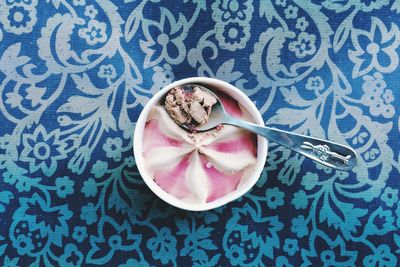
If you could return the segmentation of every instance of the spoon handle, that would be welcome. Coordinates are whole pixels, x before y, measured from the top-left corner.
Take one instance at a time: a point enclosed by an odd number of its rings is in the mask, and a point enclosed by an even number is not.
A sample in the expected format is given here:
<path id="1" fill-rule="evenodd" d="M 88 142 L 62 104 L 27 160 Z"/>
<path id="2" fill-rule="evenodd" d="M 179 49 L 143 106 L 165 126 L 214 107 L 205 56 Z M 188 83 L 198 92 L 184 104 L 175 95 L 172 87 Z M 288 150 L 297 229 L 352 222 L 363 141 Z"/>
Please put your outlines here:
<path id="1" fill-rule="evenodd" d="M 335 169 L 344 170 L 350 170 L 357 164 L 357 153 L 350 147 L 333 142 L 321 139 L 299 134 L 268 127 L 246 122 L 229 116 L 224 123 L 241 127 L 253 132 L 290 149 L 311 159 L 322 164 Z"/>

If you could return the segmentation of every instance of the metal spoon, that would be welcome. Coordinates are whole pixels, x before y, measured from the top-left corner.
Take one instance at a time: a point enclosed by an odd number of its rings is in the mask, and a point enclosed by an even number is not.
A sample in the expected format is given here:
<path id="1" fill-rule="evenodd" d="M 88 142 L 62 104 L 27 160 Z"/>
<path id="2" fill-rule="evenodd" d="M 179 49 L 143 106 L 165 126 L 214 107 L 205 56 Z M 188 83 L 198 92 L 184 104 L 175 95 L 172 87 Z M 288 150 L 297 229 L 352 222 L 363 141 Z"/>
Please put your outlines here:
<path id="1" fill-rule="evenodd" d="M 357 164 L 357 153 L 350 147 L 333 142 L 321 139 L 272 128 L 251 123 L 232 117 L 226 112 L 224 107 L 219 99 L 212 91 L 201 85 L 193 84 L 188 84 L 183 86 L 185 91 L 191 91 L 196 87 L 198 87 L 205 92 L 215 97 L 217 101 L 213 106 L 208 120 L 206 123 L 196 126 L 183 124 L 179 125 L 187 130 L 206 131 L 214 128 L 222 124 L 227 124 L 241 127 L 266 138 L 290 149 L 328 167 L 341 170 L 350 170 Z"/>

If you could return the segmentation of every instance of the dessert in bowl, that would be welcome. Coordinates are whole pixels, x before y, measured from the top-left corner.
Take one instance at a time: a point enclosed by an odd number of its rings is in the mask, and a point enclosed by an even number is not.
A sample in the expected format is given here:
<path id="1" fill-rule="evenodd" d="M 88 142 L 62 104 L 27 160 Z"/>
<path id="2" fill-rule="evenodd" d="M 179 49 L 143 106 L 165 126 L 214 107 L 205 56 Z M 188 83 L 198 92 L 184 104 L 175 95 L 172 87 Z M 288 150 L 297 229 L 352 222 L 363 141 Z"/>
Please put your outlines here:
<path id="1" fill-rule="evenodd" d="M 191 132 L 180 127 L 175 121 L 195 120 L 200 123 L 212 112 L 212 99 L 195 91 L 194 96 L 190 100 L 185 102 L 185 97 L 179 89 L 181 85 L 192 84 L 201 84 L 211 89 L 219 97 L 228 113 L 233 116 L 254 123 L 263 125 L 263 120 L 257 109 L 249 98 L 237 88 L 225 82 L 210 78 L 195 77 L 182 80 L 173 83 L 159 91 L 146 105 L 140 115 L 135 128 L 134 137 L 134 153 L 138 169 L 144 181 L 155 194 L 172 205 L 183 209 L 196 211 L 212 209 L 223 205 L 243 195 L 256 183 L 263 169 L 267 154 L 267 140 L 248 131 L 234 126 L 224 125 L 205 132 Z"/>

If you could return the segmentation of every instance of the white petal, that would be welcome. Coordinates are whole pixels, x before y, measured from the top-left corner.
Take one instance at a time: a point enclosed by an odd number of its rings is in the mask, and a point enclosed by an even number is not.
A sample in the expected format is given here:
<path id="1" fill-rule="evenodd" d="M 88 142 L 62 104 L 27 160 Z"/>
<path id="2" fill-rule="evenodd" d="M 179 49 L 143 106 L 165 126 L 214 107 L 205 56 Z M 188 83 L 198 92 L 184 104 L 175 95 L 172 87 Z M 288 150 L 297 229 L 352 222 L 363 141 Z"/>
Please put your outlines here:
<path id="1" fill-rule="evenodd" d="M 192 158 L 191 159 L 191 163 L 187 171 L 186 176 L 186 181 L 192 193 L 200 202 L 201 203 L 205 203 L 207 199 L 209 190 L 208 179 L 208 178 L 203 169 L 201 165 L 201 162 L 199 157 L 199 153 L 194 153 Z"/>
<path id="2" fill-rule="evenodd" d="M 146 157 L 145 163 L 146 165 L 146 169 L 153 175 L 154 171 L 167 168 L 175 164 L 181 160 L 183 156 L 189 153 L 192 149 L 191 147 L 187 147 L 183 148 L 175 147 L 169 146 L 171 147 L 161 147 L 152 149 L 150 153 Z"/>

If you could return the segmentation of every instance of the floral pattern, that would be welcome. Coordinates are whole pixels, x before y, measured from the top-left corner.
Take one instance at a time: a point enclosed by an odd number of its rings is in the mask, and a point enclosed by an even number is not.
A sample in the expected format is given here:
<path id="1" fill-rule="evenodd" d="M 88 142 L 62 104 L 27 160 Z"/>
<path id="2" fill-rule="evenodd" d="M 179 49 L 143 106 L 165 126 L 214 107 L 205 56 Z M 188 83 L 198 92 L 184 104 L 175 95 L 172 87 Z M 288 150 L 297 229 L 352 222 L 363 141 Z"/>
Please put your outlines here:
<path id="1" fill-rule="evenodd" d="M 400 253 L 399 156 L 399 103 L 398 76 L 400 35 L 399 28 L 400 0 L 297 1 L 281 0 L 256 1 L 220 0 L 147 1 L 143 0 L 46 0 L 5 0 L 0 3 L 0 195 L 0 266 L 234 266 L 399 266 Z M 208 76 L 224 80 L 238 87 L 253 100 L 268 126 L 329 139 L 352 146 L 359 155 L 357 168 L 350 172 L 338 171 L 316 164 L 273 143 L 269 144 L 267 163 L 257 184 L 243 197 L 215 210 L 192 213 L 173 208 L 155 197 L 140 178 L 132 151 L 132 135 L 138 115 L 151 96 L 173 81 L 191 76 Z"/>
<path id="2" fill-rule="evenodd" d="M 35 131 L 31 134 L 27 134 L 23 135 L 23 139 L 24 149 L 22 150 L 20 160 L 24 161 L 29 163 L 29 170 L 33 173 L 40 169 L 45 175 L 50 176 L 56 171 L 57 165 L 57 161 L 66 158 L 65 148 L 66 144 L 60 140 L 59 135 L 59 131 L 56 130 L 48 134 L 46 130 L 42 125 L 35 129 Z"/>
<path id="3" fill-rule="evenodd" d="M 289 44 L 289 50 L 295 53 L 296 57 L 301 58 L 303 58 L 308 55 L 312 55 L 316 52 L 316 48 L 315 44 L 316 36 L 313 34 L 309 34 L 305 32 L 301 32 L 298 37 L 297 41 L 294 41 Z"/>
<path id="4" fill-rule="evenodd" d="M 159 23 L 158 21 L 146 20 L 144 21 L 146 29 L 144 33 L 146 37 L 146 40 L 142 40 L 141 47 L 146 53 L 145 63 L 146 67 L 154 66 L 159 63 L 164 59 L 171 64 L 176 64 L 183 61 L 186 51 L 185 45 L 183 43 L 184 39 L 186 38 L 187 30 L 185 30 L 185 25 L 187 22 L 184 16 L 179 16 L 178 21 L 168 9 L 161 9 L 162 14 Z"/>
<path id="5" fill-rule="evenodd" d="M 212 8 L 213 12 L 212 17 L 215 22 L 216 37 L 221 48 L 232 51 L 245 48 L 250 36 L 250 27 L 249 23 L 252 17 L 253 10 L 253 6 L 251 5 L 251 1 L 224 0 L 214 1 Z"/>
<path id="6" fill-rule="evenodd" d="M 37 21 L 37 12 L 36 10 L 37 0 L 30 1 L 22 1 L 21 3 L 18 1 L 13 1 L 7 2 L 7 5 L 5 6 L 0 14 L 0 20 L 2 23 L 5 31 L 18 35 L 29 33 L 33 30 L 33 28 Z"/>
<path id="7" fill-rule="evenodd" d="M 79 36 L 85 40 L 87 44 L 93 46 L 99 43 L 103 43 L 107 40 L 107 36 L 106 29 L 107 25 L 103 22 L 100 22 L 96 20 L 90 20 L 86 28 L 83 28 L 79 30 Z"/>
<path id="8" fill-rule="evenodd" d="M 387 85 L 381 73 L 374 73 L 373 76 L 369 75 L 365 75 L 363 78 L 364 82 L 362 88 L 364 92 L 363 96 L 360 98 L 363 104 L 369 107 L 369 111 L 373 116 L 377 116 L 381 115 L 386 118 L 393 118 L 395 111 L 394 106 L 391 104 L 394 100 L 393 92 L 389 89 L 386 88 Z"/>
<path id="9" fill-rule="evenodd" d="M 372 70 L 375 70 L 382 73 L 389 73 L 396 69 L 399 63 L 399 59 L 398 55 L 395 51 L 400 44 L 399 29 L 396 24 L 392 24 L 389 31 L 385 24 L 378 18 L 373 18 L 371 28 L 369 31 L 355 29 L 352 34 L 351 39 L 355 50 L 349 50 L 349 59 L 355 64 L 353 70 L 353 77 L 358 77 L 368 73 Z"/>

